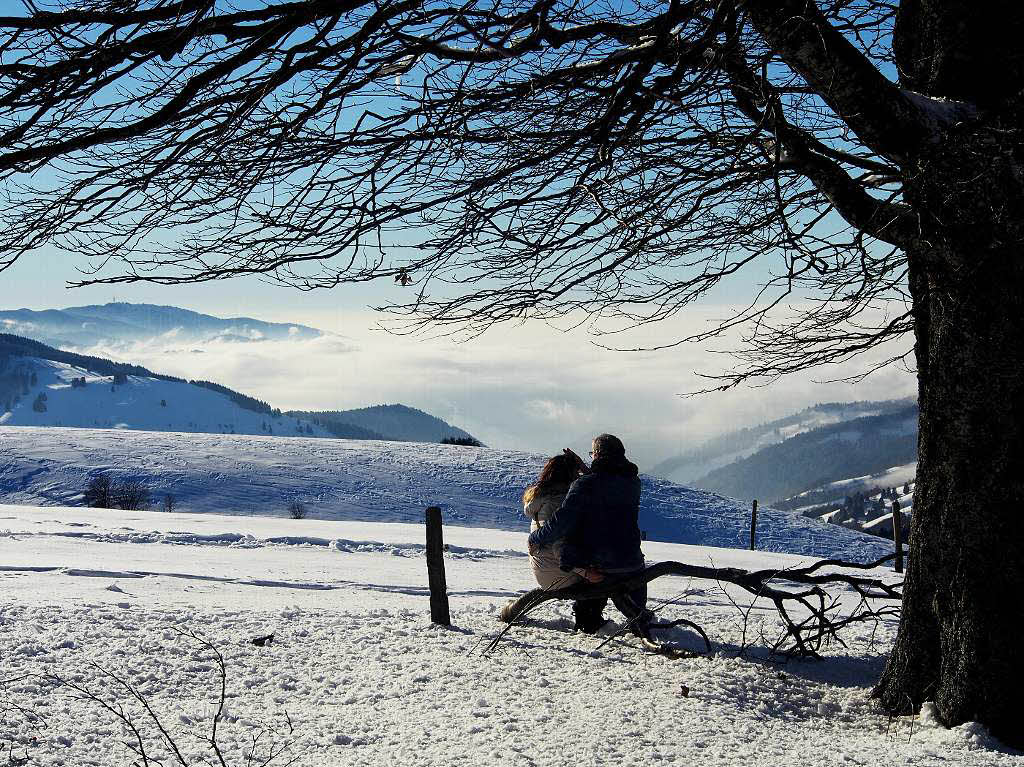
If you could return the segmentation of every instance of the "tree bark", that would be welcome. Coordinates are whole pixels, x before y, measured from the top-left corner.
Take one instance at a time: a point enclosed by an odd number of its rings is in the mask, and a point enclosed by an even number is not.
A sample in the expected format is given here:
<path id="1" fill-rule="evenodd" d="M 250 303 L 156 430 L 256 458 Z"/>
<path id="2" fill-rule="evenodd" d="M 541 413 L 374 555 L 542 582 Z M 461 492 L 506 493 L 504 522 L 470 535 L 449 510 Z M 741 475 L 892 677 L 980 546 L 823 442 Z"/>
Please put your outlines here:
<path id="1" fill-rule="evenodd" d="M 1024 583 L 1024 473 L 1019 462 L 1024 453 L 1024 155 L 1021 132 L 1024 112 L 1019 97 L 980 113 L 978 119 L 954 127 L 935 150 L 911 159 L 904 168 L 907 200 L 919 216 L 921 249 L 908 253 L 915 322 L 920 407 L 919 458 L 901 622 L 893 652 L 875 693 L 890 711 L 908 713 L 930 699 L 947 725 L 978 720 L 1004 741 L 1019 746 L 1024 740 L 1015 712 L 1024 663 L 1016 628 Z M 962 80 L 944 75 L 945 59 L 937 59 L 933 70 L 921 62 L 923 43 L 911 47 L 905 27 L 896 38 L 917 57 L 905 70 L 915 73 L 915 85 L 933 87 L 963 88 Z M 904 5 L 933 6 L 926 31 L 930 39 L 944 35 L 934 2 Z M 1020 24 L 1024 10 L 1014 9 L 1008 23 Z M 905 11 L 900 24 L 910 24 Z"/>

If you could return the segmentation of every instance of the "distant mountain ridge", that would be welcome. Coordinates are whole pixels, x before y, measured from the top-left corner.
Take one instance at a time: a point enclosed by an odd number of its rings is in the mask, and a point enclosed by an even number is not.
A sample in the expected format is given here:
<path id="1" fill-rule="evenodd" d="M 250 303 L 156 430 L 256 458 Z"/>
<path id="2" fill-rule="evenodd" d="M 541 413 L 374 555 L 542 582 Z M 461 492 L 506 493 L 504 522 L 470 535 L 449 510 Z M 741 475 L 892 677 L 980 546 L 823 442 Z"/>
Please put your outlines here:
<path id="1" fill-rule="evenodd" d="M 819 403 L 791 415 L 752 427 L 736 430 L 716 437 L 657 464 L 649 470 L 651 474 L 684 483 L 692 483 L 717 469 L 750 456 L 762 449 L 812 429 L 857 418 L 885 414 L 903 409 L 915 402 L 913 398 L 891 400 Z"/>
<path id="2" fill-rule="evenodd" d="M 713 470 L 693 482 L 694 486 L 736 498 L 756 498 L 769 503 L 796 495 L 850 477 L 867 476 L 916 461 L 918 408 L 915 403 L 893 411 L 842 421 L 802 432 L 779 443 L 767 446 L 750 455 Z"/>
<path id="3" fill-rule="evenodd" d="M 299 324 L 267 322 L 248 317 L 222 318 L 172 306 L 114 302 L 105 304 L 36 311 L 26 309 L 0 310 L 0 330 L 37 339 L 53 346 L 91 347 L 103 343 L 129 343 L 149 341 L 159 336 L 183 343 L 198 343 L 212 341 L 247 342 L 257 340 L 306 340 L 323 336 L 322 331 Z"/>
<path id="4" fill-rule="evenodd" d="M 34 340 L 0 332 L 0 425 L 108 428 L 206 433 L 329 437 L 370 440 L 438 442 L 444 437 L 472 435 L 418 409 L 400 405 L 377 406 L 358 410 L 323 413 L 293 411 L 286 414 L 266 402 L 210 381 L 186 379 L 155 373 L 144 367 L 56 349 Z"/>

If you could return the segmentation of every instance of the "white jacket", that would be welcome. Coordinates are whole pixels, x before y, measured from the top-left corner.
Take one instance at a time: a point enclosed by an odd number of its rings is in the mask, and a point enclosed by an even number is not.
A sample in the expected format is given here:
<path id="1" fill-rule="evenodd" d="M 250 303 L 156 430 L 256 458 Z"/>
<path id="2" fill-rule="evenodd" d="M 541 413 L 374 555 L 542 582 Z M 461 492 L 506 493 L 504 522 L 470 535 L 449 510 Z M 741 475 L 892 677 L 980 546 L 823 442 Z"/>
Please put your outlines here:
<path id="1" fill-rule="evenodd" d="M 556 493 L 536 496 L 524 505 L 524 514 L 531 519 L 531 532 L 539 528 L 550 519 L 560 506 L 567 492 Z"/>
<path id="2" fill-rule="evenodd" d="M 530 555 L 531 568 L 538 584 L 543 588 L 562 588 L 580 580 L 579 576 L 563 572 L 560 568 L 562 542 L 558 541 L 552 546 Z M 531 519 L 531 532 L 544 525 L 559 508 L 567 492 L 567 487 L 564 491 L 536 496 L 524 505 L 524 514 Z"/>

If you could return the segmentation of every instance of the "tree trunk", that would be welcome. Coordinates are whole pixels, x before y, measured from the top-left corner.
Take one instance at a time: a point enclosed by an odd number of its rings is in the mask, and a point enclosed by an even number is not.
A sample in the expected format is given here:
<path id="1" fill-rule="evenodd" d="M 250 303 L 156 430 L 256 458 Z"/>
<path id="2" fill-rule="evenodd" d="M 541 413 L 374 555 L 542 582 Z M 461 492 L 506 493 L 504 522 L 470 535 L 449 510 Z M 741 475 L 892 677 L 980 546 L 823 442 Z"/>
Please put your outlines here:
<path id="1" fill-rule="evenodd" d="M 1006 743 L 1024 744 L 1015 705 L 1024 675 L 1024 658 L 1017 629 L 1024 585 L 1024 341 L 1024 154 L 1021 139 L 1024 110 L 1012 104 L 957 128 L 904 169 L 907 199 L 919 215 L 922 246 L 910 254 L 910 284 L 914 305 L 920 412 L 919 457 L 902 617 L 894 649 L 875 693 L 890 711 L 907 713 L 931 699 L 946 725 L 979 720 Z"/>

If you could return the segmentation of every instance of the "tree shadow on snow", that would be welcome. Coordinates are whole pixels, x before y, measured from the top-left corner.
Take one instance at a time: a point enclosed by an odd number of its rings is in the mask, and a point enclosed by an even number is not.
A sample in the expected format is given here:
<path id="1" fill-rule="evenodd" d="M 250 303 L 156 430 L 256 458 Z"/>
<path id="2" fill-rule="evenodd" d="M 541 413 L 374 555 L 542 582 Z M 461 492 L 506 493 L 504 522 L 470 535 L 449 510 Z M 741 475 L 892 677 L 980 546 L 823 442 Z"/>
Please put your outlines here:
<path id="1" fill-rule="evenodd" d="M 821 659 L 789 658 L 783 655 L 772 654 L 766 646 L 746 646 L 712 640 L 713 651 L 721 657 L 738 657 L 749 663 L 808 681 L 843 688 L 869 688 L 874 686 L 883 671 L 888 657 L 886 653 L 872 653 L 861 655 L 828 655 L 828 647 L 824 650 Z"/>

